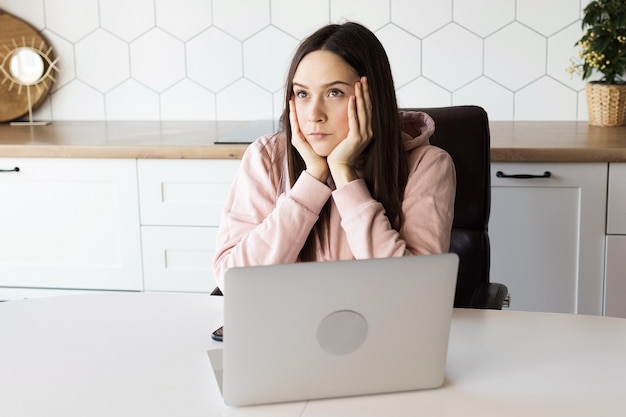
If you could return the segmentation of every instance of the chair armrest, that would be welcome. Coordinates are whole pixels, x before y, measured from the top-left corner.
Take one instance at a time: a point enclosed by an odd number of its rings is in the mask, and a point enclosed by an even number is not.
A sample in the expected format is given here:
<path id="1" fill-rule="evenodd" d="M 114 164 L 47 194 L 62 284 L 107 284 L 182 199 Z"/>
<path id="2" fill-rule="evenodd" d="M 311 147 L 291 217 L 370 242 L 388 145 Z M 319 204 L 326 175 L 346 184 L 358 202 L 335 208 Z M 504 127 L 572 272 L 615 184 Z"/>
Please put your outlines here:
<path id="1" fill-rule="evenodd" d="M 509 294 L 508 289 L 504 284 L 498 283 L 486 283 L 477 288 L 473 293 L 470 308 L 487 309 L 492 309 L 501 310 L 505 304 L 508 307 Z"/>

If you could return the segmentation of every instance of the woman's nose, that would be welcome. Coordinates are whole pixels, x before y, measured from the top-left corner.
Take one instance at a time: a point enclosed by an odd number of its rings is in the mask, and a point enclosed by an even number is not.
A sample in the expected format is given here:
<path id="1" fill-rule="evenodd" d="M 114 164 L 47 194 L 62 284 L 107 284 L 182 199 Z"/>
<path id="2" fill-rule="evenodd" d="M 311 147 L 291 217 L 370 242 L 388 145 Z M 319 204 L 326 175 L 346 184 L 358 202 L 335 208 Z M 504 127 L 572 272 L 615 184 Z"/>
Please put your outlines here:
<path id="1" fill-rule="evenodd" d="M 325 120 L 325 114 L 324 110 L 323 105 L 319 100 L 314 100 L 311 104 L 308 115 L 308 122 L 321 122 Z"/>

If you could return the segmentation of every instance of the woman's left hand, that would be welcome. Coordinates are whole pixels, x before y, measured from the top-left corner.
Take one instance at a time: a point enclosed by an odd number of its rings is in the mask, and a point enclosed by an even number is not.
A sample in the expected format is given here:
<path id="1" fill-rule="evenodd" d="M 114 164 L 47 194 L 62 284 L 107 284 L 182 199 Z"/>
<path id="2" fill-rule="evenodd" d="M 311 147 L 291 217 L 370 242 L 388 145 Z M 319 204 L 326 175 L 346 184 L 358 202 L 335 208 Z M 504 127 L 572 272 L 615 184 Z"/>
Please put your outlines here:
<path id="1" fill-rule="evenodd" d="M 348 106 L 348 113 L 349 129 L 347 137 L 335 147 L 333 151 L 327 156 L 327 162 L 336 185 L 338 188 L 342 185 L 353 180 L 358 179 L 355 168 L 356 161 L 363 151 L 371 141 L 373 137 L 372 122 L 371 123 L 372 107 L 369 90 L 366 77 L 361 77 L 360 81 L 355 84 L 355 96 L 351 97 Z"/>

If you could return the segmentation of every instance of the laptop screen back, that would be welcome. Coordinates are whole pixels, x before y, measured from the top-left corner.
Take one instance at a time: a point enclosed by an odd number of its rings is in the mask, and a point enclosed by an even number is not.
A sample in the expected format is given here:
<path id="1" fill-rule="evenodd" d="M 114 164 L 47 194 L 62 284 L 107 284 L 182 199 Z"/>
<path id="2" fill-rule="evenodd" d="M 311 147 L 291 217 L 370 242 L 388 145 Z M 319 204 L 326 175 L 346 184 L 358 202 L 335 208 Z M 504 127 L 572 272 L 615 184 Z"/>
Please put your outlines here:
<path id="1" fill-rule="evenodd" d="M 454 254 L 345 261 L 287 264 L 229 269 L 225 275 L 223 374 L 223 394 L 225 403 L 231 405 L 246 405 L 433 388 L 443 385 L 448 341 L 459 258 Z"/>

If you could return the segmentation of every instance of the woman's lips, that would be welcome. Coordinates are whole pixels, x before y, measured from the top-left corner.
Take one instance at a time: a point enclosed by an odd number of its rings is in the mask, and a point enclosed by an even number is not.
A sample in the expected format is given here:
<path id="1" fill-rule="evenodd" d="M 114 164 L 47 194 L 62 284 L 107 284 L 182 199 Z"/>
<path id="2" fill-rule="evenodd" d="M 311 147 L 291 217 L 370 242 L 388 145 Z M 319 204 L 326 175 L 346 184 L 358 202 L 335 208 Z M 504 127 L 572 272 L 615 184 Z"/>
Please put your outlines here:
<path id="1" fill-rule="evenodd" d="M 319 140 L 323 139 L 328 136 L 328 134 L 319 132 L 312 132 L 307 135 L 310 139 L 315 140 Z"/>

